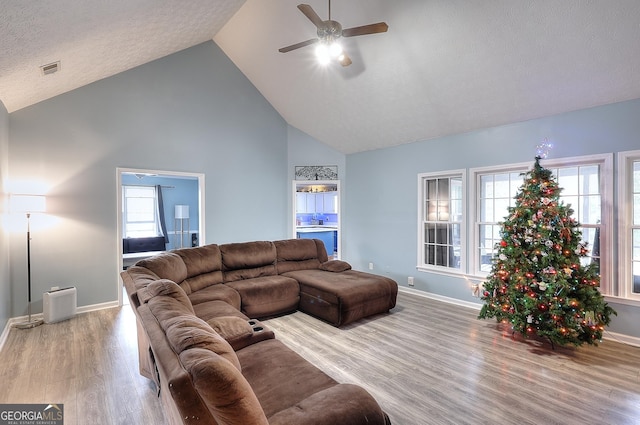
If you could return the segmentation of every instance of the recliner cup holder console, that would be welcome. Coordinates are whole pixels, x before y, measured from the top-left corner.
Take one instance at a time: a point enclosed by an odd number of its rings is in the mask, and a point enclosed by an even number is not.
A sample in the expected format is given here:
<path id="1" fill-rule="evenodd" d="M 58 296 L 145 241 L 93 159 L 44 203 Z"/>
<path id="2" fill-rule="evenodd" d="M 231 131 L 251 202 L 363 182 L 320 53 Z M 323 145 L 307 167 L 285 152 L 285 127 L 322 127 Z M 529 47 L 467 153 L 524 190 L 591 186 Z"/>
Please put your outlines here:
<path id="1" fill-rule="evenodd" d="M 258 321 L 253 319 L 249 320 L 248 319 L 248 324 L 252 327 L 253 331 L 257 333 L 260 332 L 264 331 L 264 327 L 260 325 Z"/>

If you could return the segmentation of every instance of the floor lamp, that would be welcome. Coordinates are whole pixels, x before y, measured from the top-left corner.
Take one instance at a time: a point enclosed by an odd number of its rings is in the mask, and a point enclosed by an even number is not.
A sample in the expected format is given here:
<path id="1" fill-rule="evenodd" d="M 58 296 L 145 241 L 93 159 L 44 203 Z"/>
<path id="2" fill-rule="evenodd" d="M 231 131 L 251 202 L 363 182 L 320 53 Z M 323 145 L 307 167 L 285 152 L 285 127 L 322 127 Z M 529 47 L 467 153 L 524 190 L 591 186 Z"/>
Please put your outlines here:
<path id="1" fill-rule="evenodd" d="M 190 225 L 189 222 L 189 205 L 175 205 L 175 212 L 174 233 L 180 237 L 180 242 L 179 247 L 176 243 L 176 248 L 184 248 L 184 234 L 189 232 Z M 184 230 L 184 220 L 188 221 L 187 222 L 187 231 Z M 177 225 L 179 221 L 179 232 Z"/>
<path id="2" fill-rule="evenodd" d="M 32 319 L 31 314 L 31 253 L 30 244 L 31 238 L 30 225 L 31 213 L 46 212 L 46 198 L 42 195 L 24 195 L 16 194 L 10 196 L 10 208 L 12 212 L 21 212 L 26 214 L 27 222 L 27 271 L 28 293 L 28 321 L 16 324 L 16 328 L 26 329 L 38 326 L 43 323 L 43 319 Z"/>

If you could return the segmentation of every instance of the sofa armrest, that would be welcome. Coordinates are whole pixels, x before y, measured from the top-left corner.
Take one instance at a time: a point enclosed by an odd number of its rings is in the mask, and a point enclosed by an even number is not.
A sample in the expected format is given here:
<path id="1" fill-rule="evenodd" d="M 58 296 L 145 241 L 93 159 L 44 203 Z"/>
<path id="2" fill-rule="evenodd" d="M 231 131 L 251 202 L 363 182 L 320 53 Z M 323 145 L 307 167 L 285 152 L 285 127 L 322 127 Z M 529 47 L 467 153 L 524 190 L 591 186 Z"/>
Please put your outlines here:
<path id="1" fill-rule="evenodd" d="M 227 341 L 232 347 L 236 351 L 263 340 L 276 338 L 274 332 L 266 328 L 262 323 L 255 319 L 248 320 L 248 321 L 236 316 L 221 316 L 206 321 L 212 328 L 215 331 Z"/>
<path id="2" fill-rule="evenodd" d="M 151 380 L 159 382 L 159 391 L 161 402 L 165 410 L 167 423 L 174 424 L 191 423 L 182 419 L 194 417 L 205 423 L 213 423 L 213 417 L 193 386 L 191 378 L 181 363 L 177 355 L 169 344 L 164 331 L 149 308 L 148 304 L 142 304 L 138 310 L 142 327 L 147 337 L 153 358 L 148 355 L 152 375 Z"/>

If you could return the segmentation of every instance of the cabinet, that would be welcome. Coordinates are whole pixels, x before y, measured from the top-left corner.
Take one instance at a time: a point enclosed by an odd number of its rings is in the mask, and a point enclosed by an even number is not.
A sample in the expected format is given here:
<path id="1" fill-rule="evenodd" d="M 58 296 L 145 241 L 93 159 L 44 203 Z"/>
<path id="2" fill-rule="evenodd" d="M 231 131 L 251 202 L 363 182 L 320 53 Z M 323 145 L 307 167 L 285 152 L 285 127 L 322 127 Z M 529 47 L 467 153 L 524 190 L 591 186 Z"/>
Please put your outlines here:
<path id="1" fill-rule="evenodd" d="M 320 212 L 327 213 L 338 213 L 338 201 L 337 192 L 325 192 L 317 195 L 321 195 L 323 204 L 323 210 Z"/>
<path id="2" fill-rule="evenodd" d="M 296 192 L 296 213 L 338 213 L 337 192 Z"/>
<path id="3" fill-rule="evenodd" d="M 336 239 L 337 232 L 332 230 L 320 230 L 312 232 L 297 232 L 297 239 L 318 239 L 323 241 L 326 250 L 328 255 L 332 255 L 337 249 L 336 243 Z"/>
<path id="4" fill-rule="evenodd" d="M 323 213 L 324 211 L 324 203 L 322 193 L 315 193 L 311 194 L 315 201 L 315 208 L 312 212 L 319 213 Z"/>
<path id="5" fill-rule="evenodd" d="M 315 213 L 317 208 L 315 194 L 311 193 L 307 193 L 306 196 L 305 200 L 306 210 L 305 212 L 310 213 Z"/>
<path id="6" fill-rule="evenodd" d="M 309 193 L 303 192 L 296 192 L 296 213 L 311 213 L 315 212 L 315 198 L 308 197 Z"/>

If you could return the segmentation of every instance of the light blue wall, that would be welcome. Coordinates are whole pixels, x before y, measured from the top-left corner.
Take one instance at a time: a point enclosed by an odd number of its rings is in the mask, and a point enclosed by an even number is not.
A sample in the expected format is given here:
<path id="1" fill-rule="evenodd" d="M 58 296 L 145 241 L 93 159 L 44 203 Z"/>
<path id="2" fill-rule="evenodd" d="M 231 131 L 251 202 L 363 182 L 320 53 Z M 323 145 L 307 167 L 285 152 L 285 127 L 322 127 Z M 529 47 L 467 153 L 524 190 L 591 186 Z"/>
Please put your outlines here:
<path id="1" fill-rule="evenodd" d="M 407 286 L 407 276 L 415 276 L 415 289 L 471 302 L 479 302 L 478 298 L 473 298 L 468 283 L 464 279 L 417 271 L 417 173 L 534 161 L 537 143 L 547 137 L 556 145 L 550 157 L 556 158 L 640 149 L 640 99 L 594 108 L 452 136 L 347 156 L 348 177 L 346 181 L 347 207 L 343 216 L 343 257 L 357 268 L 365 270 L 369 262 L 374 262 L 374 272 L 385 274 L 397 280 L 400 285 Z M 611 304 L 622 313 L 613 320 L 610 330 L 623 334 L 640 337 L 640 307 Z"/>
<path id="2" fill-rule="evenodd" d="M 338 165 L 342 187 L 343 257 L 358 269 L 366 270 L 369 262 L 375 263 L 374 272 L 388 275 L 405 286 L 407 276 L 414 276 L 417 289 L 476 303 L 465 280 L 416 271 L 417 173 L 531 161 L 537 144 L 546 137 L 555 141 L 554 158 L 628 150 L 640 148 L 640 100 L 627 102 L 385 149 L 345 156 L 287 124 L 213 42 L 206 43 L 10 114 L 0 106 L 0 179 L 36 179 L 49 184 L 48 212 L 58 220 L 53 227 L 40 231 L 33 253 L 34 312 L 41 311 L 41 293 L 53 285 L 77 285 L 80 306 L 117 300 L 117 246 L 116 167 L 205 173 L 207 244 L 261 239 L 268 240 L 290 237 L 293 212 L 291 183 L 295 165 Z M 24 237 L 0 234 L 0 326 L 11 316 L 26 314 Z M 637 325 L 640 314 L 637 307 L 613 304 L 621 314 L 613 320 L 612 331 L 640 337 Z"/>
<path id="3" fill-rule="evenodd" d="M 5 226 L 0 222 L 0 334 L 5 327 L 8 320 L 11 316 L 11 307 L 9 263 L 9 239 L 6 232 Z M 3 210 L 3 206 L 6 205 L 7 197 L 4 186 L 7 179 L 8 172 L 9 116 L 1 100 L 0 102 L 0 221 L 7 212 Z"/>
<path id="4" fill-rule="evenodd" d="M 122 185 L 144 185 L 151 186 L 160 185 L 162 188 L 162 194 L 166 228 L 169 241 L 166 246 L 167 250 L 170 250 L 180 246 L 178 241 L 175 237 L 175 229 L 176 225 L 175 216 L 175 205 L 189 205 L 189 228 L 184 228 L 185 231 L 198 234 L 199 211 L 198 198 L 198 179 L 145 176 L 142 180 L 132 174 L 123 174 L 122 179 Z M 191 246 L 191 235 L 188 241 L 185 235 L 183 239 L 184 246 Z M 185 219 L 183 226 L 188 225 Z"/>
<path id="5" fill-rule="evenodd" d="M 287 124 L 220 49 L 212 42 L 208 42 L 9 114 L 10 179 L 36 179 L 48 183 L 48 212 L 59 221 L 50 228 L 40 232 L 33 253 L 34 312 L 41 311 L 42 293 L 53 285 L 77 285 L 79 307 L 117 300 L 118 269 L 117 264 L 117 184 L 116 167 L 201 173 L 205 174 L 206 243 L 221 243 L 261 239 L 270 240 L 287 237 L 286 221 L 288 192 L 287 177 Z M 12 316 L 23 315 L 26 310 L 26 289 L 19 283 L 24 281 L 24 257 L 18 240 L 11 248 Z"/>

